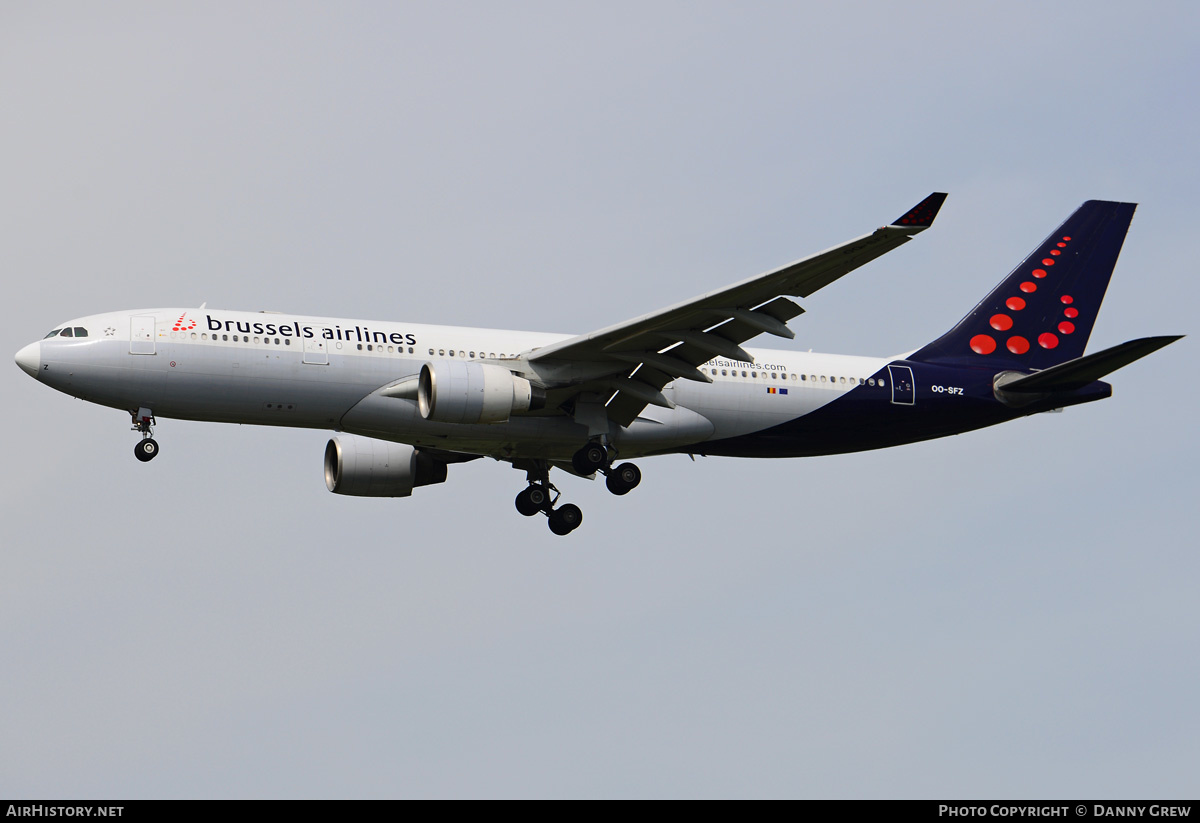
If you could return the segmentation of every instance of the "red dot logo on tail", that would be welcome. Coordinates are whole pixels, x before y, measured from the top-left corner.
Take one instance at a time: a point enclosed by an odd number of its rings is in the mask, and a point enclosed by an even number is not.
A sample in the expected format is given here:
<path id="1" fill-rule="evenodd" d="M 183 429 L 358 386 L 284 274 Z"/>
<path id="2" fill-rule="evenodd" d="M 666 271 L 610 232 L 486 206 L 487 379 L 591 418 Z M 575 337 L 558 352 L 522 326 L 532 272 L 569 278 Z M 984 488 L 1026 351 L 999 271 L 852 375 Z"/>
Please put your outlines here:
<path id="1" fill-rule="evenodd" d="M 984 334 L 979 334 L 970 339 L 970 348 L 977 353 L 983 355 L 991 354 L 996 348 L 996 342 L 991 336 Z"/>
<path id="2" fill-rule="evenodd" d="M 1027 339 L 1021 336 L 1012 336 L 1007 341 L 1007 347 L 1009 351 L 1015 354 L 1024 354 L 1029 351 L 1030 345 Z"/>

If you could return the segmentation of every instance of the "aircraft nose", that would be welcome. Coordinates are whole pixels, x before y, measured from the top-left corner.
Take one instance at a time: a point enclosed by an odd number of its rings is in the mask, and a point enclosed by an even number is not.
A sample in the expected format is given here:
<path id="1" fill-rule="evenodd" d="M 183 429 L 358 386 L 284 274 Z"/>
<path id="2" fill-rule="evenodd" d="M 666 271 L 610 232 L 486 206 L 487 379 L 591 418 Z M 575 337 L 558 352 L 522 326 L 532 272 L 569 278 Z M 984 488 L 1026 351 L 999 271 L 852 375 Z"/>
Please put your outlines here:
<path id="1" fill-rule="evenodd" d="M 41 342 L 37 341 L 22 348 L 15 356 L 15 361 L 20 368 L 32 377 L 38 378 L 41 366 Z"/>

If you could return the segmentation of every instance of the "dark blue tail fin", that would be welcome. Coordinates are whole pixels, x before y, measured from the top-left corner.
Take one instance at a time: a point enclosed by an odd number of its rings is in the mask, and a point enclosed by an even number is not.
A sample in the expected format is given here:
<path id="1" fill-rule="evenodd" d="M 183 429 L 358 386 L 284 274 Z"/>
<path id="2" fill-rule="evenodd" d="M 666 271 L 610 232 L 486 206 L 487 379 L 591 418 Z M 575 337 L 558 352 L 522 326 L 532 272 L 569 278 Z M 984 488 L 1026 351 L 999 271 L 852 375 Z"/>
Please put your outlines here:
<path id="1" fill-rule="evenodd" d="M 1082 356 L 1137 204 L 1088 200 L 1068 218 L 962 320 L 949 332 L 916 352 L 910 359 L 929 362 L 946 361 L 1001 368 L 1044 369 Z"/>

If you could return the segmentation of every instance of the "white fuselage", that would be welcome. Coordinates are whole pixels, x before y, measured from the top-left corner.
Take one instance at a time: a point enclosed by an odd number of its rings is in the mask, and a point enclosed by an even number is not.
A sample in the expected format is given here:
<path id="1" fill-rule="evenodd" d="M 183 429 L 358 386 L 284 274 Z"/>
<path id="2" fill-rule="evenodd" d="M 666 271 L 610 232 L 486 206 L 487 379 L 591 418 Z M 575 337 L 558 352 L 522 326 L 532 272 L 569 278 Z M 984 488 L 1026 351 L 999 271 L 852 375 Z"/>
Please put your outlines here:
<path id="1" fill-rule="evenodd" d="M 38 379 L 59 390 L 99 404 L 128 410 L 151 409 L 156 417 L 339 430 L 415 445 L 503 457 L 566 458 L 588 437 L 587 429 L 554 407 L 511 417 L 504 423 L 466 425 L 424 420 L 414 399 L 385 395 L 382 390 L 415 378 L 423 364 L 433 361 L 476 361 L 502 366 L 536 380 L 537 367 L 517 355 L 565 339 L 569 335 L 200 309 L 147 309 L 90 316 L 72 321 L 63 328 L 86 329 L 87 337 L 52 337 L 37 343 Z M 628 428 L 614 428 L 609 438 L 623 456 L 634 456 L 753 433 L 802 416 L 829 403 L 880 370 L 890 359 L 756 349 L 749 349 L 754 365 L 717 358 L 700 367 L 713 383 L 677 380 L 662 391 L 676 408 L 648 406 Z"/>

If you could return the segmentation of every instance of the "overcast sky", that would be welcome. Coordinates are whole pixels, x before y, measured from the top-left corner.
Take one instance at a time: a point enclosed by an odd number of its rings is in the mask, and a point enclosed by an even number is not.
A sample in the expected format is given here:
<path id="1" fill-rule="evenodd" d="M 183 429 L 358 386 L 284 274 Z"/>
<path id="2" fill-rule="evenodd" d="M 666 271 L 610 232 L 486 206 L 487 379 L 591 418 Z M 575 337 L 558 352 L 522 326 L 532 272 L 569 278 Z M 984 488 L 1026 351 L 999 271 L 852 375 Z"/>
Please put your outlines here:
<path id="1" fill-rule="evenodd" d="M 1194 797 L 1200 792 L 1197 405 L 1193 336 L 1115 374 L 1113 399 L 924 445 L 808 460 L 646 459 L 638 490 L 620 499 L 587 480 L 559 478 L 585 522 L 566 539 L 512 508 L 524 475 L 491 460 L 450 467 L 450 481 L 396 501 L 343 498 L 326 492 L 320 466 L 327 433 L 159 420 L 160 458 L 138 464 L 127 415 L 60 395 L 9 366 L 2 385 L 7 433 L 0 566 L 0 797 L 260 797 L 397 796 Z M 936 189 L 951 193 L 934 230 L 806 300 L 793 348 L 882 356 L 915 348 L 945 331 L 1085 198 L 1140 202 L 1089 349 L 1148 335 L 1195 332 L 1200 14 L 1195 3 L 527 3 L 0 3 L 0 267 L 7 289 L 0 335 L 11 353 L 70 317 L 145 306 L 192 306 L 569 332 L 597 329 L 757 273 L 874 229 Z"/>

